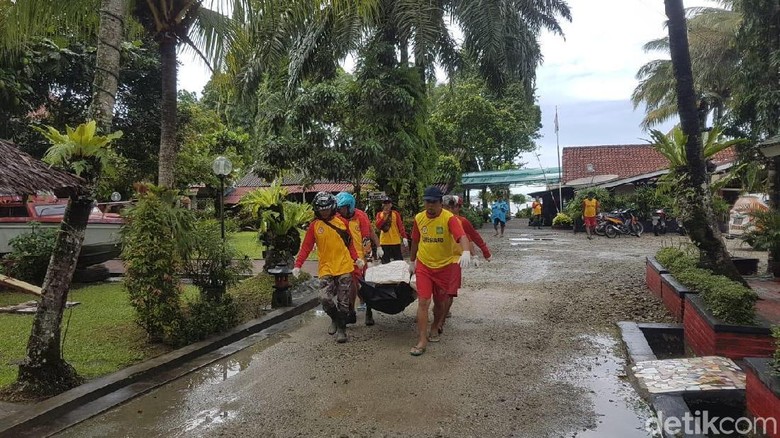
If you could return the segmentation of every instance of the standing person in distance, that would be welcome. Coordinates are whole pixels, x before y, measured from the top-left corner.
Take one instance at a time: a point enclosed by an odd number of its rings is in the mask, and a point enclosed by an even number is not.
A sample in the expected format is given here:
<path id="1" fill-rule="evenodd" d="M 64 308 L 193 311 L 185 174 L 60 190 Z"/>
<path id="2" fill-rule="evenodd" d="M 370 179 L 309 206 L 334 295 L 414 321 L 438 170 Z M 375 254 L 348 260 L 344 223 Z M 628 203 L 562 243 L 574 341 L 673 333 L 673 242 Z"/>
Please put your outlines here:
<path id="1" fill-rule="evenodd" d="M 448 300 L 448 294 L 455 293 L 460 285 L 461 269 L 469 265 L 471 257 L 469 242 L 459 220 L 450 212 L 443 209 L 442 200 L 443 194 L 439 188 L 433 186 L 425 189 L 423 198 L 425 210 L 415 216 L 413 223 L 410 272 L 416 275 L 416 281 L 418 296 L 417 325 L 418 329 L 418 343 L 409 351 L 412 356 L 421 356 L 426 350 L 429 337 L 428 330 L 430 300 L 434 302 L 434 320 L 431 325 L 431 340 L 438 340 L 438 329 L 445 315 L 445 305 Z M 459 257 L 453 250 L 453 241 L 459 244 L 462 252 Z"/>
<path id="2" fill-rule="evenodd" d="M 502 195 L 499 194 L 493 204 L 491 208 L 491 218 L 493 222 L 495 232 L 494 236 L 499 236 L 499 226 L 500 228 L 500 237 L 503 237 L 504 233 L 505 226 L 507 221 L 507 214 L 509 210 L 509 206 L 503 199 Z"/>
<path id="3" fill-rule="evenodd" d="M 382 206 L 382 210 L 377 213 L 375 224 L 380 231 L 380 236 L 379 241 L 383 249 L 382 262 L 386 264 L 394 260 L 403 260 L 403 256 L 401 246 L 408 247 L 408 241 L 406 232 L 400 212 L 393 209 L 393 200 L 389 197 L 385 197 Z"/>
<path id="4" fill-rule="evenodd" d="M 337 215 L 337 200 L 331 193 L 320 192 L 315 195 L 313 202 L 316 217 L 308 227 L 296 260 L 292 274 L 297 278 L 300 274 L 301 267 L 316 243 L 318 249 L 319 261 L 318 273 L 321 305 L 331 319 L 331 324 L 327 332 L 332 335 L 336 333 L 336 342 L 341 343 L 347 342 L 346 325 L 349 308 L 350 289 L 352 284 L 352 273 L 356 267 L 362 270 L 366 263 L 358 256 L 351 239 L 347 220 Z"/>
<path id="5" fill-rule="evenodd" d="M 362 210 L 356 208 L 356 201 L 352 194 L 345 192 L 341 192 L 336 195 L 337 206 L 339 215 L 348 221 L 349 228 L 354 246 L 358 256 L 365 264 L 367 261 L 367 257 L 371 252 L 372 241 L 377 248 L 376 252 L 378 257 L 383 256 L 383 250 L 376 235 L 372 230 L 370 221 L 366 213 Z M 367 265 L 360 269 L 356 268 L 352 273 L 353 280 L 350 295 L 350 305 L 347 320 L 347 324 L 355 324 L 357 321 L 357 316 L 355 310 L 355 302 L 360 285 L 359 281 L 364 278 Z M 370 326 L 374 324 L 373 316 L 371 308 L 366 304 L 366 325 Z"/>
<path id="6" fill-rule="evenodd" d="M 587 234 L 587 238 L 590 240 L 597 224 L 596 218 L 600 210 L 600 206 L 599 202 L 595 197 L 595 192 L 590 191 L 582 203 L 583 219 Z"/>
<path id="7" fill-rule="evenodd" d="M 541 199 L 538 195 L 532 203 L 531 207 L 532 209 L 533 221 L 537 229 L 541 229 L 542 219 L 542 204 Z"/>

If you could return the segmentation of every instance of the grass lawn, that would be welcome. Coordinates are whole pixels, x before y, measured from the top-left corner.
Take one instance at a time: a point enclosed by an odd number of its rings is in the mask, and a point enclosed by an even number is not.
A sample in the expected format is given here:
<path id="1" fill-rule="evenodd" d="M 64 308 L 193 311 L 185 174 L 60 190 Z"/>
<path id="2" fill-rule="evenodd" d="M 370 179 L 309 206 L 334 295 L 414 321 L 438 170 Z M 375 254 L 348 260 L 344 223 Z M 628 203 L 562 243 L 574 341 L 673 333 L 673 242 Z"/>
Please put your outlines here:
<path id="1" fill-rule="evenodd" d="M 251 259 L 257 260 L 262 259 L 262 251 L 264 250 L 264 246 L 257 240 L 257 232 L 253 231 L 240 231 L 242 232 L 231 233 L 227 236 L 229 241 L 237 249 L 240 254 L 248 256 Z M 318 261 L 317 253 L 317 249 L 315 248 L 306 260 Z"/>
<path id="2" fill-rule="evenodd" d="M 146 334 L 134 321 L 135 316 L 122 283 L 104 283 L 71 290 L 68 301 L 77 301 L 81 304 L 64 312 L 62 329 L 65 340 L 63 348 L 65 359 L 75 367 L 79 374 L 86 378 L 101 376 L 168 351 L 170 347 L 148 344 Z M 34 316 L 30 315 L 0 314 L 0 388 L 15 381 L 18 362 L 23 359 Z M 30 295 L 5 291 L 0 291 L 0 305 L 18 304 L 36 298 Z M 185 297 L 197 296 L 197 289 L 191 286 L 185 286 Z M 66 333 L 65 328 L 70 317 L 70 323 Z"/>

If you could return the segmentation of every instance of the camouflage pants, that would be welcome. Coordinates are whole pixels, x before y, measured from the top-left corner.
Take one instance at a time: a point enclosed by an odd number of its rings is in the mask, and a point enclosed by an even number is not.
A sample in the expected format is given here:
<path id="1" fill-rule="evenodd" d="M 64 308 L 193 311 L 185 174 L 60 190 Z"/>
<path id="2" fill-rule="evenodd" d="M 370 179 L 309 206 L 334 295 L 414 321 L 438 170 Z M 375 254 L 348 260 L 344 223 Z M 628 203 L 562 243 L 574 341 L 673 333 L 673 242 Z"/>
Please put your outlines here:
<path id="1" fill-rule="evenodd" d="M 343 313 L 347 313 L 350 308 L 350 290 L 352 282 L 352 277 L 350 272 L 339 276 L 325 276 L 320 278 L 319 282 L 320 296 L 320 301 L 324 311 L 328 313 L 335 311 Z"/>

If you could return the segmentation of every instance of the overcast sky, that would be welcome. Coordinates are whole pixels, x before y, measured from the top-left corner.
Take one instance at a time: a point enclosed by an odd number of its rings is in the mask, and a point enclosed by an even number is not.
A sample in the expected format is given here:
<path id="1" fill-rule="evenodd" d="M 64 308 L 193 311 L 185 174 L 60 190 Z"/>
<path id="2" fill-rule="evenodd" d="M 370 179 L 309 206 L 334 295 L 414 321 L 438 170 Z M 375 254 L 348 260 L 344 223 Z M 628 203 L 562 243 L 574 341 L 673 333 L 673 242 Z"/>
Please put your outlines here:
<path id="1" fill-rule="evenodd" d="M 556 104 L 558 106 L 560 146 L 623 144 L 639 144 L 649 137 L 639 126 L 643 116 L 643 108 L 633 109 L 629 96 L 637 84 L 635 73 L 645 63 L 662 55 L 657 53 L 644 54 L 642 47 L 646 42 L 666 35 L 663 0 L 568 0 L 573 16 L 572 23 L 562 23 L 566 38 L 545 33 L 541 40 L 544 62 L 537 72 L 537 94 L 542 111 L 542 124 L 541 137 L 538 141 L 541 164 L 545 167 L 557 167 L 556 141 L 553 122 Z M 199 92 L 208 80 L 208 73 L 202 65 L 184 53 L 178 81 L 181 88 Z M 715 6 L 716 2 L 703 0 L 688 0 L 684 6 Z M 539 167 L 535 156 L 528 154 L 521 158 L 530 167 Z M 672 125 L 660 127 L 667 130 Z"/>

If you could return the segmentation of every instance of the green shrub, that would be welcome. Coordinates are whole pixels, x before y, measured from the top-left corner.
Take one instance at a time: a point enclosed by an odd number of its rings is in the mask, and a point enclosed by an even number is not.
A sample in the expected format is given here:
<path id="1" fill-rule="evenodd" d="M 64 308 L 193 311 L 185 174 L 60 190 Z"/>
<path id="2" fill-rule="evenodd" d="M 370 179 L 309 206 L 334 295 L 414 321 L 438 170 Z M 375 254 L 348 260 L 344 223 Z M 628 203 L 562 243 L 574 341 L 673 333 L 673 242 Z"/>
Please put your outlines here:
<path id="1" fill-rule="evenodd" d="M 515 218 L 530 218 L 532 214 L 532 211 L 531 207 L 527 207 L 517 211 L 515 214 Z"/>
<path id="2" fill-rule="evenodd" d="M 238 307 L 238 322 L 241 323 L 260 317 L 264 314 L 264 309 L 271 304 L 274 284 L 274 276 L 266 273 L 261 273 L 251 278 L 247 279 L 228 289 L 228 294 L 237 302 L 241 304 Z M 296 279 L 291 276 L 289 280 L 292 287 L 309 280 L 311 276 L 305 272 L 301 272 L 300 277 Z"/>
<path id="3" fill-rule="evenodd" d="M 136 311 L 137 321 L 147 332 L 152 342 L 178 343 L 184 322 L 180 306 L 180 297 L 182 290 L 180 282 L 180 274 L 184 256 L 192 246 L 190 240 L 194 222 L 194 218 L 190 211 L 174 206 L 178 196 L 175 191 L 151 187 L 138 195 L 139 201 L 125 212 L 126 223 L 121 232 L 123 246 L 122 257 L 127 267 L 125 279 L 125 286 L 129 293 L 130 301 Z"/>
<path id="4" fill-rule="evenodd" d="M 692 247 L 685 249 L 678 247 L 662 247 L 656 254 L 656 259 L 665 267 L 673 273 L 683 271 L 697 266 L 699 259 L 698 250 Z"/>
<path id="5" fill-rule="evenodd" d="M 172 343 L 179 345 L 185 345 L 202 340 L 210 335 L 223 332 L 237 325 L 239 320 L 239 305 L 228 293 L 218 300 L 210 300 L 197 299 L 186 304 L 183 314 L 183 324 Z"/>
<path id="6" fill-rule="evenodd" d="M 9 276 L 37 285 L 42 285 L 45 277 L 58 232 L 58 228 L 41 228 L 39 223 L 31 222 L 31 232 L 21 234 L 9 240 L 9 244 L 12 249 L 11 253 L 5 255 L 3 262 L 6 271 Z"/>
<path id="7" fill-rule="evenodd" d="M 776 346 L 772 362 L 772 366 L 774 370 L 774 374 L 777 376 L 780 376 L 780 326 L 773 326 L 772 331 L 772 335 L 775 340 L 775 346 Z"/>
<path id="8" fill-rule="evenodd" d="M 601 207 L 601 211 L 610 211 L 613 207 L 611 194 L 606 189 L 602 188 L 585 188 L 577 191 L 574 198 L 565 205 L 564 212 L 570 217 L 574 218 L 574 217 L 578 218 L 583 215 L 582 206 L 582 201 L 586 198 L 588 193 L 592 191 L 599 202 Z"/>
<path id="9" fill-rule="evenodd" d="M 571 226 L 573 222 L 570 216 L 564 213 L 558 213 L 554 218 L 552 222 L 553 227 L 554 226 Z"/>
<path id="10" fill-rule="evenodd" d="M 484 225 L 484 221 L 481 212 L 481 210 L 477 210 L 472 208 L 466 207 L 462 207 L 460 211 L 461 215 L 467 218 L 467 219 L 475 229 L 479 229 Z"/>

